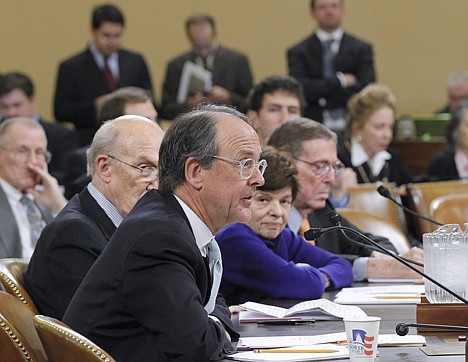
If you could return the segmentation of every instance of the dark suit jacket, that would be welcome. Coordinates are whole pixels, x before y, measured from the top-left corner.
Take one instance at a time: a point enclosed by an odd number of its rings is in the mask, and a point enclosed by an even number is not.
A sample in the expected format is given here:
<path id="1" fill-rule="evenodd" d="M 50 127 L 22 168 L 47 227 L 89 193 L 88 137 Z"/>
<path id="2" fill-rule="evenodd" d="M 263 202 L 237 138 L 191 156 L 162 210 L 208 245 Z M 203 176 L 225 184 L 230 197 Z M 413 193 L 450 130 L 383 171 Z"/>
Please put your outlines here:
<path id="1" fill-rule="evenodd" d="M 452 147 L 451 149 L 445 150 L 436 154 L 430 162 L 428 172 L 430 179 L 436 181 L 441 181 L 456 180 L 460 179 L 456 166 L 455 161 L 455 151 Z"/>
<path id="2" fill-rule="evenodd" d="M 322 235 L 315 241 L 316 245 L 328 251 L 340 256 L 353 263 L 356 258 L 361 257 L 367 257 L 371 254 L 373 250 L 356 244 L 350 241 L 339 231 L 333 231 Z M 322 209 L 313 211 L 308 217 L 311 226 L 323 228 L 333 226 L 333 225 L 328 218 L 328 213 L 334 210 L 331 204 L 328 201 L 326 207 Z M 396 250 L 392 243 L 386 238 L 362 232 L 345 218 L 341 217 L 341 222 L 342 226 L 350 227 L 361 232 L 385 248 L 392 251 L 396 251 Z M 356 235 L 348 235 L 351 239 L 360 241 Z"/>
<path id="3" fill-rule="evenodd" d="M 76 149 L 68 155 L 68 157 L 65 169 L 64 177 L 65 197 L 70 200 L 74 195 L 84 189 L 85 186 L 91 181 L 91 177 L 87 175 L 87 163 L 86 152 L 90 145 L 90 144 Z"/>
<path id="4" fill-rule="evenodd" d="M 338 146 L 338 157 L 345 166 L 351 168 L 356 172 L 358 183 L 373 183 L 379 181 L 386 181 L 395 183 L 398 186 L 414 182 L 411 173 L 404 163 L 403 159 L 399 151 L 395 149 L 389 148 L 386 150 L 391 154 L 391 158 L 386 163 L 379 174 L 375 177 L 372 173 L 368 164 L 366 163 L 359 167 L 354 167 L 351 162 L 350 145 L 348 141 L 346 141 Z"/>
<path id="5" fill-rule="evenodd" d="M 61 319 L 71 299 L 82 280 L 90 268 L 107 244 L 116 227 L 91 195 L 86 188 L 79 195 L 75 195 L 53 221 L 46 226 L 41 234 L 28 267 L 24 274 L 24 285 L 41 313 L 50 316 Z"/>
<path id="6" fill-rule="evenodd" d="M 5 258 L 22 258 L 22 245 L 16 220 L 5 193 L 0 184 L 0 259 Z M 53 217 L 51 211 L 41 204 L 37 203 L 36 204 L 39 208 L 46 223 L 49 223 Z"/>
<path id="7" fill-rule="evenodd" d="M 247 57 L 243 54 L 237 51 L 221 46 L 219 46 L 215 57 L 212 71 L 213 75 L 212 80 L 213 85 L 218 85 L 230 91 L 231 95 L 230 104 L 234 106 L 238 109 L 242 110 L 246 96 L 253 85 L 252 75 Z M 179 114 L 188 110 L 187 105 L 178 103 L 177 96 L 182 70 L 185 62 L 190 61 L 195 62 L 196 56 L 194 52 L 188 52 L 170 61 L 167 67 L 166 74 L 163 86 L 161 117 L 165 119 L 171 120 Z"/>
<path id="8" fill-rule="evenodd" d="M 91 53 L 88 48 L 82 52 L 62 62 L 59 67 L 54 102 L 54 108 L 55 116 L 58 121 L 66 121 L 74 123 L 80 136 L 80 145 L 91 144 L 92 138 L 98 126 L 94 101 L 97 97 L 111 92 L 103 72 L 98 67 Z M 120 78 L 119 87 L 133 86 L 143 88 L 153 92 L 148 68 L 142 55 L 126 50 L 120 49 L 118 53 Z"/>
<path id="9" fill-rule="evenodd" d="M 56 178 L 60 184 L 64 184 L 65 169 L 68 157 L 71 152 L 78 147 L 78 138 L 76 132 L 67 128 L 62 125 L 45 121 L 40 119 L 40 123 L 44 129 L 46 134 L 48 144 L 47 148 L 52 155 L 52 159 L 48 166 L 49 173 Z"/>
<path id="10" fill-rule="evenodd" d="M 224 325 L 208 317 L 203 307 L 210 297 L 211 280 L 209 269 L 197 245 L 188 221 L 181 207 L 172 195 L 164 195 L 156 190 L 150 190 L 142 197 L 116 231 L 108 245 L 86 276 L 72 300 L 64 316 L 65 322 L 109 352 L 117 361 L 181 361 L 192 362 L 218 359 L 233 349 L 225 336 L 224 328 L 238 336 L 232 329 L 229 310 L 225 304 L 218 303 L 213 315 L 221 319 Z"/>
<path id="11" fill-rule="evenodd" d="M 357 77 L 357 85 L 346 88 L 342 88 L 338 78 L 323 79 L 322 50 L 321 43 L 315 34 L 307 38 L 287 51 L 289 74 L 298 80 L 304 86 L 304 93 L 307 104 L 303 115 L 318 121 L 323 121 L 323 109 L 346 108 L 346 104 L 350 97 L 370 83 L 375 82 L 376 77 L 374 67 L 372 45 L 345 32 L 342 38 L 339 51 L 335 59 L 335 68 L 337 72 L 350 73 Z M 319 99 L 324 99 L 326 104 L 319 104 Z"/>

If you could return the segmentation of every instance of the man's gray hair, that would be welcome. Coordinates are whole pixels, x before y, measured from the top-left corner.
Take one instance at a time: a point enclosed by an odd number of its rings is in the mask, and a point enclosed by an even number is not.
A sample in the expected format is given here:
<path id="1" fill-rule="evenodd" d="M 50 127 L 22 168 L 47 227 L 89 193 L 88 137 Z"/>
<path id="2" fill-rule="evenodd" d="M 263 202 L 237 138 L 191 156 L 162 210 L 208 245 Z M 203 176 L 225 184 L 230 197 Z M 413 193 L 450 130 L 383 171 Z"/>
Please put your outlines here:
<path id="1" fill-rule="evenodd" d="M 114 153 L 114 150 L 118 148 L 120 143 L 121 127 L 118 126 L 119 121 L 109 120 L 104 122 L 95 134 L 92 142 L 86 153 L 87 157 L 87 173 L 93 178 L 96 172 L 96 167 L 95 162 L 98 155 L 103 154 L 108 155 Z"/>
<path id="2" fill-rule="evenodd" d="M 181 185 L 185 180 L 185 164 L 187 159 L 191 157 L 195 158 L 203 168 L 210 168 L 214 161 L 213 156 L 218 154 L 217 139 L 217 130 L 216 121 L 218 117 L 225 114 L 237 117 L 248 123 L 246 116 L 235 109 L 230 107 L 220 105 L 208 104 L 204 104 L 187 113 L 182 114 L 177 117 L 165 134 L 160 148 L 159 159 L 159 190 L 169 193 L 173 193 L 177 187 Z"/>
<path id="3" fill-rule="evenodd" d="M 5 146 L 5 135 L 9 127 L 15 124 L 22 124 L 30 128 L 36 129 L 42 131 L 46 140 L 47 145 L 47 140 L 45 132 L 42 126 L 37 122 L 29 117 L 25 117 L 21 116 L 19 117 L 15 117 L 9 118 L 5 120 L 0 123 L 0 146 Z"/>
<path id="4" fill-rule="evenodd" d="M 298 119 L 290 120 L 282 123 L 272 134 L 268 141 L 268 145 L 272 146 L 287 152 L 294 157 L 298 157 L 302 152 L 302 146 L 303 142 L 313 139 L 324 139 L 331 140 L 337 144 L 337 135 L 324 125 L 316 121 L 306 118 L 300 118 Z"/>

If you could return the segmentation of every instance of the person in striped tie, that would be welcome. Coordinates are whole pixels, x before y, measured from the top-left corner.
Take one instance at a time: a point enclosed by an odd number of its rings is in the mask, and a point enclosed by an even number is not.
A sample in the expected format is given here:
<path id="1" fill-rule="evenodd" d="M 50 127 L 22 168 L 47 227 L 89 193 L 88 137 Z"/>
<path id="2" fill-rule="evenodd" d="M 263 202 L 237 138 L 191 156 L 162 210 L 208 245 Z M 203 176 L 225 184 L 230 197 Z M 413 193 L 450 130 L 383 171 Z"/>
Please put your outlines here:
<path id="1" fill-rule="evenodd" d="M 15 117 L 3 121 L 0 125 L 0 258 L 15 257 L 30 258 L 42 229 L 65 205 L 67 201 L 60 190 L 57 180 L 48 173 L 47 165 L 51 158 L 51 154 L 47 150 L 47 140 L 44 130 L 40 124 L 28 117 Z"/>

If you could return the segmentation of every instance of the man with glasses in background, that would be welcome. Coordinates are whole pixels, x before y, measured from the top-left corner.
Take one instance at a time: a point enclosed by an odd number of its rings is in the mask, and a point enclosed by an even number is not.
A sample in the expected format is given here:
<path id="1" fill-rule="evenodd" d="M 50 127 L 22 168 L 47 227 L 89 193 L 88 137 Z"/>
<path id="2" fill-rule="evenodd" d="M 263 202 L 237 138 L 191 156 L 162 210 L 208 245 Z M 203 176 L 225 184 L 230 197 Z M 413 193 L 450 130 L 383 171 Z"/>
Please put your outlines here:
<path id="1" fill-rule="evenodd" d="M 295 199 L 287 225 L 295 232 L 302 233 L 311 227 L 323 228 L 333 226 L 328 215 L 334 209 L 329 201 L 330 190 L 335 181 L 337 174 L 344 168 L 337 156 L 337 135 L 322 124 L 305 118 L 284 122 L 274 131 L 269 140 L 268 144 L 287 152 L 295 158 L 302 184 L 302 188 Z M 360 281 L 370 278 L 380 279 L 387 278 L 419 278 L 418 274 L 404 266 L 391 257 L 374 251 L 369 248 L 355 244 L 339 232 L 331 232 L 321 236 L 314 241 L 317 246 L 341 256 L 353 264 L 354 281 Z M 364 233 L 383 247 L 393 252 L 397 251 L 388 239 L 374 235 Z M 402 256 L 421 262 L 423 258 L 422 249 L 414 248 Z M 341 225 L 359 230 L 345 219 L 341 217 Z M 350 239 L 357 240 L 352 235 Z"/>
<path id="2" fill-rule="evenodd" d="M 40 124 L 30 118 L 24 117 L 12 117 L 0 123 L 0 258 L 9 258 L 13 257 L 29 259 L 33 251 L 42 228 L 65 206 L 66 200 L 62 194 L 56 179 L 48 173 L 47 164 L 51 160 L 51 155 L 47 150 L 47 140 L 44 130 Z"/>
<path id="3" fill-rule="evenodd" d="M 251 216 L 250 207 L 256 188 L 264 183 L 262 174 L 268 164 L 259 159 L 261 149 L 257 134 L 249 125 L 244 115 L 230 107 L 213 105 L 204 105 L 177 118 L 166 132 L 161 147 L 159 162 L 159 190 L 151 190 L 143 196 L 120 226 L 99 258 L 86 276 L 73 298 L 63 318 L 64 322 L 106 350 L 118 361 L 141 361 L 150 359 L 156 361 L 180 361 L 203 362 L 220 359 L 234 351 L 230 340 L 238 337 L 232 326 L 229 309 L 218 292 L 222 271 L 221 255 L 214 235 L 227 224 L 248 221 Z"/>
<path id="4" fill-rule="evenodd" d="M 128 115 L 104 123 L 97 132 L 87 153 L 87 165 L 92 181 L 78 194 L 73 197 L 59 215 L 48 225 L 44 228 L 28 267 L 24 275 L 24 286 L 34 301 L 40 313 L 61 319 L 73 295 L 84 277 L 106 245 L 116 229 L 138 200 L 147 190 L 157 187 L 158 152 L 164 133 L 156 122 L 140 116 Z"/>

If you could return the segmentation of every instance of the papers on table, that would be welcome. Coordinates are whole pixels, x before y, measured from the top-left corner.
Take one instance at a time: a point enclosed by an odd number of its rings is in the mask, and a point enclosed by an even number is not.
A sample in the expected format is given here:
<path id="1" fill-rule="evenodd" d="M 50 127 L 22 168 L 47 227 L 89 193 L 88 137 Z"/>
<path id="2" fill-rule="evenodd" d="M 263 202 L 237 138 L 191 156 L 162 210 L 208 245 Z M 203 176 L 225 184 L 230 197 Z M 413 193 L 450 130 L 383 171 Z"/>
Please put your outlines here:
<path id="1" fill-rule="evenodd" d="M 177 98 L 177 103 L 186 103 L 187 97 L 196 93 L 200 92 L 202 93 L 210 91 L 212 86 L 212 73 L 200 66 L 190 61 L 186 61 L 184 64 L 181 75 Z"/>
<path id="2" fill-rule="evenodd" d="M 279 350 L 275 350 L 275 352 L 264 352 L 256 353 L 255 351 L 243 352 L 227 356 L 225 357 L 231 359 L 238 361 L 304 361 L 325 360 L 343 358 L 349 357 L 348 347 L 344 346 L 322 344 L 320 345 L 309 346 L 305 349 L 304 346 L 294 346 Z M 288 353 L 287 350 L 294 351 L 294 353 Z M 299 351 L 308 351 L 303 353 Z M 326 352 L 318 352 L 320 351 L 328 351 Z"/>
<path id="3" fill-rule="evenodd" d="M 275 348 L 297 346 L 307 346 L 328 343 L 337 343 L 346 341 L 346 332 L 341 332 L 339 333 L 335 333 L 311 336 L 279 336 L 257 337 L 242 337 L 238 343 L 238 348 L 240 349 Z M 417 335 L 398 336 L 397 334 L 380 334 L 378 340 L 378 347 L 393 346 L 421 346 L 426 344 L 425 336 Z"/>
<path id="4" fill-rule="evenodd" d="M 413 284 L 409 285 L 396 285 L 367 287 L 361 287 L 343 288 L 336 296 L 333 302 L 340 304 L 349 304 L 353 305 L 358 304 L 415 304 L 419 303 L 421 299 L 420 295 L 424 293 L 424 285 L 416 285 Z"/>
<path id="5" fill-rule="evenodd" d="M 240 312 L 239 319 L 240 323 L 251 322 L 256 322 L 260 320 L 264 320 L 270 318 L 284 318 L 288 317 L 299 318 L 313 318 L 319 320 L 334 320 L 341 319 L 345 317 L 359 317 L 366 316 L 366 313 L 360 308 L 356 306 L 342 306 L 325 299 L 320 299 L 301 302 L 288 309 L 254 302 L 247 302 L 241 305 L 247 310 Z"/>

